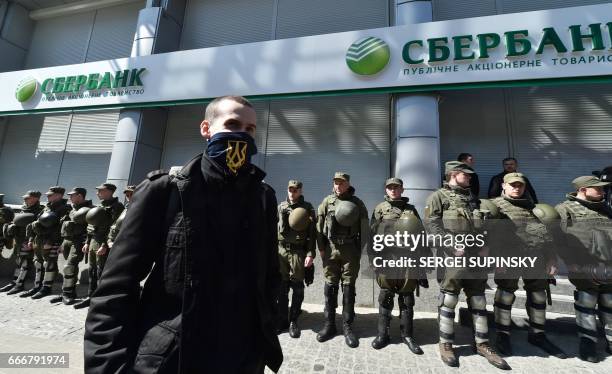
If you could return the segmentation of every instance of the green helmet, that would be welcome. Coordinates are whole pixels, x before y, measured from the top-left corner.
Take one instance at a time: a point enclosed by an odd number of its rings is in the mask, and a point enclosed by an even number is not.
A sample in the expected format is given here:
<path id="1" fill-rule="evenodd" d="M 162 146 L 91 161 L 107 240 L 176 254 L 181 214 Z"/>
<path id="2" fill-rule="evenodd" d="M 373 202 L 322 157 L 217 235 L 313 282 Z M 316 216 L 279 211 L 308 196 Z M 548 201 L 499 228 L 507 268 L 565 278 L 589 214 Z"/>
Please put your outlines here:
<path id="1" fill-rule="evenodd" d="M 395 231 L 401 232 L 405 232 L 409 234 L 418 234 L 424 231 L 424 228 L 420 220 L 413 214 L 403 214 L 395 223 L 394 227 Z"/>
<path id="2" fill-rule="evenodd" d="M 86 214 L 86 222 L 94 226 L 107 226 L 111 224 L 111 216 L 104 207 L 96 206 L 98 207 L 91 208 Z"/>
<path id="3" fill-rule="evenodd" d="M 46 228 L 50 228 L 59 223 L 59 218 L 56 213 L 49 211 L 42 213 L 41 215 L 38 219 L 38 221 L 42 227 Z"/>
<path id="4" fill-rule="evenodd" d="M 86 219 L 87 213 L 92 209 L 89 207 L 82 207 L 76 211 L 72 218 L 73 221 L 78 224 L 83 224 L 87 223 Z"/>
<path id="5" fill-rule="evenodd" d="M 301 207 L 292 210 L 288 217 L 288 221 L 290 228 L 296 231 L 303 231 L 307 229 L 310 222 L 310 216 L 307 210 Z"/>
<path id="6" fill-rule="evenodd" d="M 532 212 L 542 223 L 546 224 L 550 224 L 554 223 L 560 219 L 560 215 L 551 205 L 540 203 L 541 204 L 536 204 L 532 211 Z"/>
<path id="7" fill-rule="evenodd" d="M 32 213 L 19 213 L 15 215 L 13 222 L 16 226 L 21 227 L 25 227 L 36 220 L 36 216 Z"/>
<path id="8" fill-rule="evenodd" d="M 487 199 L 480 199 L 480 210 L 483 211 L 488 211 L 490 215 L 491 218 L 497 218 L 499 215 L 499 209 L 491 200 Z"/>
<path id="9" fill-rule="evenodd" d="M 354 203 L 350 201 L 344 200 L 340 200 L 335 210 L 335 217 L 337 222 L 342 226 L 346 227 L 350 227 L 356 223 L 359 218 L 359 207 Z"/>

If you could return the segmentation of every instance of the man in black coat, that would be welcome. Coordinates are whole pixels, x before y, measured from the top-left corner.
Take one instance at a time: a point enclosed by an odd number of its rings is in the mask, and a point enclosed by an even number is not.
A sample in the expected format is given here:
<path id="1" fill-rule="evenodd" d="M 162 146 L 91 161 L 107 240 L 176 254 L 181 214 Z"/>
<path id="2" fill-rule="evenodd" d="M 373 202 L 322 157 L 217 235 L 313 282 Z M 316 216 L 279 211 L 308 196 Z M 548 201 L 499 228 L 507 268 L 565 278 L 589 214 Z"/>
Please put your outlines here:
<path id="1" fill-rule="evenodd" d="M 470 189 L 475 197 L 479 197 L 480 187 L 478 174 L 475 172 L 471 174 L 470 183 Z M 457 158 L 457 161 L 461 162 L 465 164 L 474 169 L 474 165 L 475 161 L 473 155 L 469 153 L 460 153 Z"/>
<path id="2" fill-rule="evenodd" d="M 516 159 L 512 157 L 509 157 L 502 160 L 503 168 L 504 170 L 500 173 L 492 177 L 489 184 L 488 193 L 488 197 L 492 199 L 501 196 L 503 179 L 505 175 L 509 173 L 513 173 L 517 172 L 518 168 L 518 163 Z M 525 194 L 530 196 L 533 202 L 537 204 L 538 201 L 535 190 L 527 177 L 523 176 L 526 183 Z"/>
<path id="3" fill-rule="evenodd" d="M 276 333 L 276 298 L 280 281 L 277 247 L 276 197 L 273 189 L 261 181 L 266 174 L 248 161 L 256 151 L 253 137 L 256 125 L 256 116 L 252 105 L 242 97 L 226 96 L 210 102 L 201 126 L 201 135 L 209 141 L 205 154 L 196 156 L 173 178 L 162 172 L 153 172 L 137 187 L 119 234 L 114 243 L 98 288 L 92 298 L 85 328 L 85 372 L 90 373 L 136 372 L 141 373 L 263 373 L 265 365 L 276 372 L 282 363 L 282 352 Z M 138 284 L 149 275 L 141 295 Z"/>

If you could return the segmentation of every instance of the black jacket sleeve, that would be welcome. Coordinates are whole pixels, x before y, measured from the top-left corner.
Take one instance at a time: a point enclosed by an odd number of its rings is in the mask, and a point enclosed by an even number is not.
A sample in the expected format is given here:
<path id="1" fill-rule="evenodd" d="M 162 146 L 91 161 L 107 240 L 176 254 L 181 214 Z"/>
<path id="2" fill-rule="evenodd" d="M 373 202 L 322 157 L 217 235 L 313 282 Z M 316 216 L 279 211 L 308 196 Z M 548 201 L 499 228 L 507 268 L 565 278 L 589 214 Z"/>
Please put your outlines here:
<path id="1" fill-rule="evenodd" d="M 492 177 L 489 185 L 488 192 L 488 198 L 493 198 L 501 196 L 501 189 L 502 179 L 499 174 Z"/>
<path id="2" fill-rule="evenodd" d="M 536 193 L 531 183 L 527 177 L 525 177 L 526 181 L 526 189 L 529 194 L 530 194 L 533 201 L 536 205 L 538 203 L 538 199 L 537 198 Z"/>
<path id="3" fill-rule="evenodd" d="M 480 189 L 480 185 L 479 178 L 477 173 L 472 174 L 472 175 L 470 183 L 471 183 L 470 188 L 474 196 L 477 197 L 479 196 Z"/>
<path id="4" fill-rule="evenodd" d="M 275 318 L 277 314 L 277 305 L 276 300 L 280 286 L 281 281 L 278 254 L 278 238 L 277 233 L 278 219 L 276 207 L 277 207 L 277 201 L 274 190 L 267 185 L 265 189 L 266 207 L 266 244 L 265 248 L 267 261 L 266 274 L 266 300 Z"/>
<path id="5" fill-rule="evenodd" d="M 122 229 L 117 238 L 110 253 L 98 288 L 91 298 L 91 303 L 85 325 L 84 348 L 84 360 L 85 372 L 91 374 L 125 372 L 129 370 L 136 346 L 140 290 L 139 284 L 149 273 L 160 246 L 167 198 L 168 176 L 163 176 L 153 181 L 146 180 L 137 187 L 131 206 L 124 220 Z"/>

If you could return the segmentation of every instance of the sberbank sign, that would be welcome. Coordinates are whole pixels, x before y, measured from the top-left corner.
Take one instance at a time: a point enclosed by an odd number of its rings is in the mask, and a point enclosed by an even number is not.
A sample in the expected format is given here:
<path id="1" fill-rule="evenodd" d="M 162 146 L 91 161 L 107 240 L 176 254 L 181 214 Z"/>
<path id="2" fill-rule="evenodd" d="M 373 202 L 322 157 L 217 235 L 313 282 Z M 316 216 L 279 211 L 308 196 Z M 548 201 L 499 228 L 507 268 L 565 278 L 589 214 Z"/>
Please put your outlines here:
<path id="1" fill-rule="evenodd" d="M 15 97 L 19 102 L 24 103 L 32 99 L 39 90 L 42 95 L 41 101 L 67 100 L 113 96 L 139 95 L 144 93 L 144 85 L 142 79 L 142 75 L 146 72 L 146 68 L 135 68 L 111 72 L 109 71 L 105 72 L 66 76 L 50 77 L 45 79 L 39 84 L 38 80 L 32 77 L 28 77 L 22 80 L 16 88 Z"/>
<path id="2" fill-rule="evenodd" d="M 413 40 L 406 43 L 402 50 L 402 59 L 409 64 L 436 63 L 445 62 L 449 60 L 458 61 L 490 58 L 490 51 L 501 47 L 505 48 L 505 57 L 510 58 L 525 56 L 535 51 L 535 55 L 541 55 L 549 48 L 559 53 L 574 52 L 582 52 L 586 50 L 585 41 L 591 40 L 591 51 L 602 51 L 606 49 L 603 34 L 606 29 L 612 39 L 612 22 L 608 22 L 604 27 L 602 23 L 596 23 L 588 25 L 588 31 L 584 33 L 582 24 L 569 26 L 569 30 L 558 30 L 552 27 L 544 27 L 541 35 L 537 37 L 536 43 L 532 43 L 528 30 L 517 30 L 507 31 L 502 34 L 496 33 L 485 33 L 474 35 L 461 35 L 450 37 L 439 37 L 422 40 Z M 568 33 L 571 38 L 571 43 L 564 43 L 561 37 L 562 33 Z M 426 59 L 420 58 L 423 52 L 427 52 Z"/>

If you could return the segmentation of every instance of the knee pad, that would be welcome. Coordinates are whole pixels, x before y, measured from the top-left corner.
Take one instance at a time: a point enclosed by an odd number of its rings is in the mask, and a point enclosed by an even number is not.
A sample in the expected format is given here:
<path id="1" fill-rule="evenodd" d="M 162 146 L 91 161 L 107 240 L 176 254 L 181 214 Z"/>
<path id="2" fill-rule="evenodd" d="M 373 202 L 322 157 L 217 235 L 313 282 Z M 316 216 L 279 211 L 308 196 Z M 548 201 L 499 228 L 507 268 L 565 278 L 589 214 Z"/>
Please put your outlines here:
<path id="1" fill-rule="evenodd" d="M 380 306 L 386 309 L 393 309 L 394 305 L 394 294 L 392 291 L 385 289 L 381 289 L 379 294 L 378 301 Z"/>
<path id="2" fill-rule="evenodd" d="M 576 290 L 575 292 L 574 290 L 574 295 L 575 305 L 585 308 L 592 309 L 594 309 L 597 303 L 597 295 L 593 294 L 583 291 Z"/>
<path id="3" fill-rule="evenodd" d="M 484 295 L 475 295 L 468 298 L 468 307 L 472 310 L 477 310 L 479 311 L 486 310 L 486 299 Z"/>
<path id="4" fill-rule="evenodd" d="M 458 302 L 458 295 L 456 294 L 441 292 L 439 296 L 439 307 L 445 307 L 450 309 L 454 309 L 456 306 Z"/>
<path id="5" fill-rule="evenodd" d="M 503 309 L 511 309 L 516 297 L 514 293 L 498 288 L 495 294 L 494 301 L 494 306 Z"/>
<path id="6" fill-rule="evenodd" d="M 604 311 L 604 312 L 612 314 L 612 293 L 601 293 L 599 296 L 599 309 Z"/>

